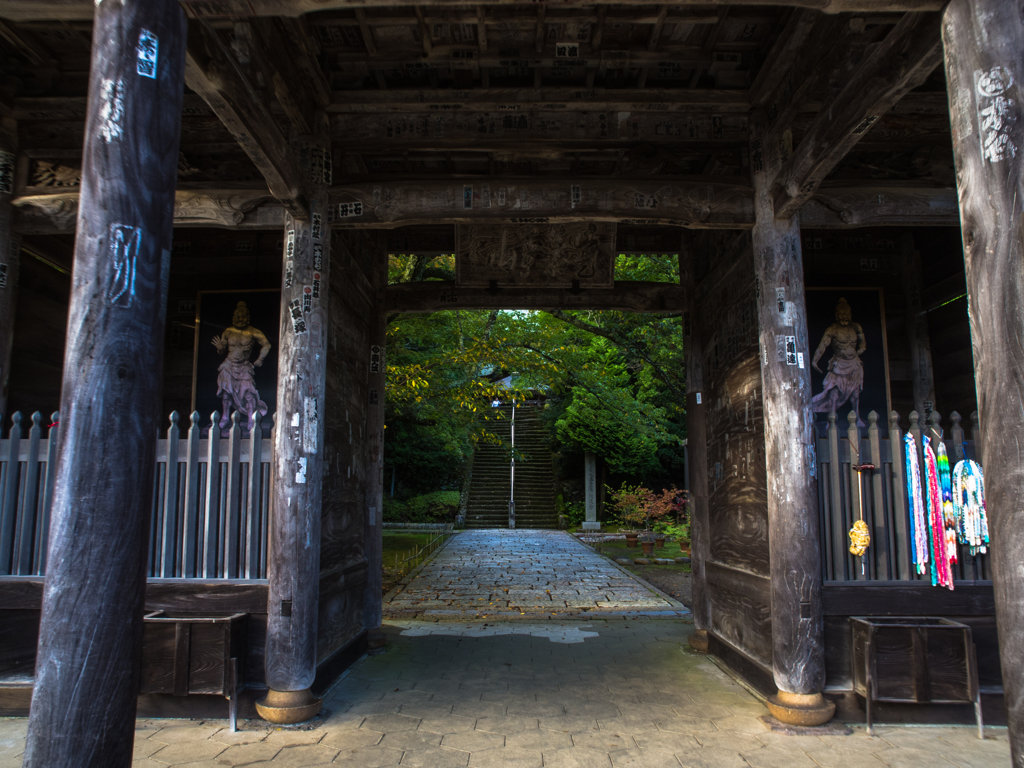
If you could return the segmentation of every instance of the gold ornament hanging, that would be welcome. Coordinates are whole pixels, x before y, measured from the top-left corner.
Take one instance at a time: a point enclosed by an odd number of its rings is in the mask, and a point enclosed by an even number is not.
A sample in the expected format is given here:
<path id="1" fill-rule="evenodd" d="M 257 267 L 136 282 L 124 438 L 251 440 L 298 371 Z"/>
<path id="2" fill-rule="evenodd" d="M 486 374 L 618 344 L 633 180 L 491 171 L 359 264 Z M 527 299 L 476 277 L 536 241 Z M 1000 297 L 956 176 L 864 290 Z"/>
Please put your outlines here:
<path id="1" fill-rule="evenodd" d="M 849 549 L 850 553 L 861 558 L 864 555 L 871 542 L 871 538 L 869 528 L 864 520 L 857 520 L 849 531 L 849 535 L 851 542 Z"/>

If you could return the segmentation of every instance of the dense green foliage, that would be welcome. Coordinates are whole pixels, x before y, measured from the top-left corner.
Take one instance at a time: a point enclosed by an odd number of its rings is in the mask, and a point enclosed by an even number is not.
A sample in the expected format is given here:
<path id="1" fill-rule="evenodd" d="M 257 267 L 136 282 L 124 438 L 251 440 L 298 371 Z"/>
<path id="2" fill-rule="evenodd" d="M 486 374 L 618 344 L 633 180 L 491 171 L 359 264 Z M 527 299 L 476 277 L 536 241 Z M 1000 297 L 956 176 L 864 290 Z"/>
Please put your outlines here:
<path id="1" fill-rule="evenodd" d="M 488 430 L 495 416 L 489 402 L 540 394 L 546 397 L 545 418 L 570 474 L 582 471 L 582 452 L 591 450 L 605 461 L 609 479 L 624 478 L 656 488 L 682 483 L 682 439 L 685 435 L 682 328 L 679 317 L 609 311 L 478 311 L 456 310 L 425 315 L 397 315 L 389 318 L 387 356 L 388 372 L 385 486 L 395 474 L 397 499 L 459 486 L 475 442 L 496 439 Z M 454 267 L 452 256 L 391 256 L 391 282 L 451 277 Z M 620 256 L 616 268 L 617 279 L 677 281 L 677 257 L 668 255 L 660 257 Z M 504 389 L 496 383 L 510 374 L 515 389 Z"/>
<path id="2" fill-rule="evenodd" d="M 437 491 L 413 497 L 403 501 L 391 497 L 385 493 L 383 508 L 383 522 L 422 523 L 453 523 L 458 510 L 460 498 L 459 491 Z"/>

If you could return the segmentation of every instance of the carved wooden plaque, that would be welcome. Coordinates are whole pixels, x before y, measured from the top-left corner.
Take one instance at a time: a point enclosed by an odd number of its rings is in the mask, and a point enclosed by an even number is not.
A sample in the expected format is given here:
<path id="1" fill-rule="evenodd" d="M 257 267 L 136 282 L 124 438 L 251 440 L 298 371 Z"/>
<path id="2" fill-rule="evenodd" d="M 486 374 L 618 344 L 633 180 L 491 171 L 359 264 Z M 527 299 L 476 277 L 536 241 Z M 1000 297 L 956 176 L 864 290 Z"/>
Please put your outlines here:
<path id="1" fill-rule="evenodd" d="M 467 286 L 487 286 L 493 279 L 500 285 L 532 285 L 558 287 L 572 287 L 574 280 L 582 287 L 613 287 L 615 224 L 602 222 L 537 223 L 482 222 L 456 225 L 457 284 Z"/>

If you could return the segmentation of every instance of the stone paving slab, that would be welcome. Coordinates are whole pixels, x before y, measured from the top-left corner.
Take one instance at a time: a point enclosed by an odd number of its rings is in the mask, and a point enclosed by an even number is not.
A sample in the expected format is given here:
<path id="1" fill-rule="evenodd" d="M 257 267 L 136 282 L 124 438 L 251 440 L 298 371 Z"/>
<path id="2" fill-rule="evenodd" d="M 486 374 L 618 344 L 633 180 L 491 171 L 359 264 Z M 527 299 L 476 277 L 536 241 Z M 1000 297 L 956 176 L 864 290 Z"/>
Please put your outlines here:
<path id="1" fill-rule="evenodd" d="M 454 618 L 528 616 L 563 617 L 584 614 L 645 614 L 680 617 L 688 614 L 686 607 L 579 542 L 576 538 L 562 531 L 485 529 L 460 532 L 431 560 L 412 574 L 384 600 L 385 617 L 448 616 Z"/>
<path id="2" fill-rule="evenodd" d="M 587 768 L 939 768 L 1005 768 L 1010 762 L 1006 728 L 987 727 L 985 741 L 977 740 L 973 726 L 918 727 L 877 725 L 873 739 L 857 724 L 845 735 L 826 730 L 820 735 L 773 733 L 760 718 L 767 712 L 758 700 L 706 658 L 690 651 L 685 641 L 693 626 L 687 620 L 596 618 L 585 621 L 394 621 L 385 625 L 386 651 L 359 660 L 326 696 L 323 715 L 308 724 L 280 729 L 259 721 L 242 721 L 238 733 L 230 733 L 226 721 L 137 720 L 134 768 L 221 768 L 233 766 L 373 768 L 377 766 Z M 0 768 L 21 767 L 27 719 L 0 718 Z"/>

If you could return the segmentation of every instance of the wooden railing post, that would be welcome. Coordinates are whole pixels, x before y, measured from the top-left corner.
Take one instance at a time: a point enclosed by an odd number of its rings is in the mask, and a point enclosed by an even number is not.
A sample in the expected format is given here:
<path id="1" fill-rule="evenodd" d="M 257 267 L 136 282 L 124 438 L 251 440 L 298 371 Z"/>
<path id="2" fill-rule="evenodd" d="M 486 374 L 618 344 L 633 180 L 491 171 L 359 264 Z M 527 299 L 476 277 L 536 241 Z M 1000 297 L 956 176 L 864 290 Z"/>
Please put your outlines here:
<path id="1" fill-rule="evenodd" d="M 179 424 L 180 417 L 177 411 L 172 411 L 169 417 L 170 424 L 166 435 L 167 451 L 163 507 L 164 511 L 162 529 L 158 534 L 161 553 L 159 575 L 165 578 L 175 577 L 176 573 L 179 529 L 177 517 L 178 509 L 178 492 L 179 466 L 178 462 Z"/>
<path id="2" fill-rule="evenodd" d="M 257 411 L 253 416 L 254 421 L 249 440 L 248 488 L 246 513 L 244 578 L 249 579 L 259 578 L 261 543 L 265 533 L 261 512 L 262 508 L 261 490 L 262 442 L 262 415 Z"/>
<path id="3" fill-rule="evenodd" d="M 181 576 L 188 578 L 196 576 L 197 566 L 197 544 L 200 520 L 199 499 L 199 486 L 200 472 L 199 468 L 200 440 L 200 415 L 197 410 L 191 414 L 187 440 L 186 479 L 186 491 L 183 524 L 181 553 L 182 563 Z"/>
<path id="4" fill-rule="evenodd" d="M 57 448 L 59 437 L 59 425 L 60 413 L 55 411 L 51 415 L 51 426 L 48 433 L 46 465 L 46 472 L 43 488 L 43 498 L 40 510 L 40 517 L 36 535 L 36 555 L 34 574 L 39 575 L 45 574 L 48 551 L 48 538 L 57 470 L 56 464 Z"/>
<path id="5" fill-rule="evenodd" d="M 302 220 L 289 210 L 285 216 L 277 401 L 278 420 L 275 441 L 275 463 L 268 563 L 268 620 L 266 642 L 266 678 L 269 689 L 268 696 L 256 704 L 259 714 L 272 722 L 289 723 L 305 720 L 319 712 L 322 703 L 310 690 L 316 674 L 319 595 L 326 366 L 331 231 L 327 214 L 327 191 L 330 148 L 328 116 L 317 113 L 314 122 L 316 134 L 304 138 L 298 154 L 310 184 L 310 216 Z M 321 286 L 318 298 L 304 292 L 318 278 Z"/>
<path id="6" fill-rule="evenodd" d="M 207 578 L 217 578 L 221 537 L 220 493 L 221 487 L 220 454 L 219 442 L 220 436 L 219 419 L 221 414 L 215 410 L 210 417 L 211 421 L 208 434 L 207 457 L 207 479 L 203 523 L 203 544 L 202 577 Z"/>
<path id="7" fill-rule="evenodd" d="M 911 545 L 908 528 L 908 511 L 906 493 L 905 460 L 903 449 L 902 435 L 899 425 L 899 414 L 893 410 L 889 416 L 889 436 L 892 460 L 891 471 L 891 502 L 894 521 L 894 532 L 896 539 L 896 556 L 898 579 L 911 580 Z"/>
<path id="8" fill-rule="evenodd" d="M 763 112 L 751 118 L 750 150 L 755 196 L 755 225 L 752 232 L 757 291 L 768 491 L 773 676 L 780 693 L 768 698 L 769 711 L 780 721 L 814 726 L 829 721 L 836 707 L 822 696 L 825 670 L 821 593 L 822 582 L 813 415 L 810 410 L 811 390 L 810 368 L 812 351 L 809 345 L 799 218 L 776 220 L 771 185 L 781 165 L 779 137 L 767 130 Z"/>
<path id="9" fill-rule="evenodd" d="M 861 448 L 860 431 L 858 425 L 858 414 L 852 409 L 847 415 L 848 427 L 847 437 L 850 454 L 850 465 L 848 477 L 848 486 L 850 490 L 850 502 L 849 517 L 845 526 L 848 530 L 860 517 L 863 507 L 863 486 L 861 482 L 860 473 L 854 468 L 861 463 Z M 870 560 L 867 552 L 861 559 L 854 556 L 847 551 L 852 567 L 853 575 L 856 580 L 867 580 L 872 577 L 873 569 L 869 568 Z M 844 545 L 848 544 L 847 538 L 844 534 Z"/>
<path id="10" fill-rule="evenodd" d="M 891 546 L 890 542 L 891 526 L 887 520 L 886 507 L 884 502 L 882 476 L 882 459 L 878 413 L 872 410 L 868 416 L 868 435 L 870 455 L 870 462 L 874 467 L 869 476 L 872 489 L 869 524 L 872 530 L 873 561 L 875 566 L 874 578 L 887 580 L 892 578 Z M 869 517 L 869 511 L 865 510 L 865 516 Z"/>
<path id="11" fill-rule="evenodd" d="M 1000 655 L 1009 725 L 1010 750 L 1014 768 L 1024 768 L 1024 579 L 1020 579 L 1020 565 L 1024 558 L 1024 532 L 1021 525 L 1021 500 L 1024 496 L 1024 457 L 1018 445 L 1024 424 L 1024 342 L 1020 330 L 1024 317 L 1024 235 L 1020 226 L 1024 205 L 1024 113 L 1024 23 L 1019 4 L 990 0 L 950 0 L 943 12 L 942 34 L 962 236 L 979 413 L 985 429 L 977 454 L 984 459 L 986 502 L 992 546 L 991 562 Z"/>
<path id="12" fill-rule="evenodd" d="M 844 508 L 841 484 L 841 465 L 839 432 L 836 411 L 831 411 L 828 415 L 828 425 L 827 435 L 830 459 L 829 471 L 831 510 L 831 530 L 834 578 L 838 580 L 847 580 L 850 576 L 849 559 L 846 543 L 846 528 L 844 524 Z"/>
<path id="13" fill-rule="evenodd" d="M 131 765 L 138 693 L 153 476 L 163 369 L 164 331 L 184 79 L 185 17 L 177 0 L 100 0 L 95 6 L 81 182 L 62 391 L 62 424 L 34 687 L 24 763 L 29 768 L 68 768 L 87 765 L 126 768 Z"/>
<path id="14" fill-rule="evenodd" d="M 9 448 L 7 466 L 7 477 L 3 496 L 0 500 L 0 575 L 14 574 L 14 546 L 18 508 L 19 451 L 20 447 L 22 414 L 16 411 L 11 417 L 11 426 L 9 432 Z"/>
<path id="15" fill-rule="evenodd" d="M 39 458 L 41 434 L 41 415 L 38 411 L 32 414 L 32 425 L 29 430 L 29 447 L 24 480 L 21 484 L 24 489 L 20 526 L 20 533 L 15 572 L 20 575 L 30 575 L 35 541 L 35 530 L 38 514 L 38 494 Z"/>

